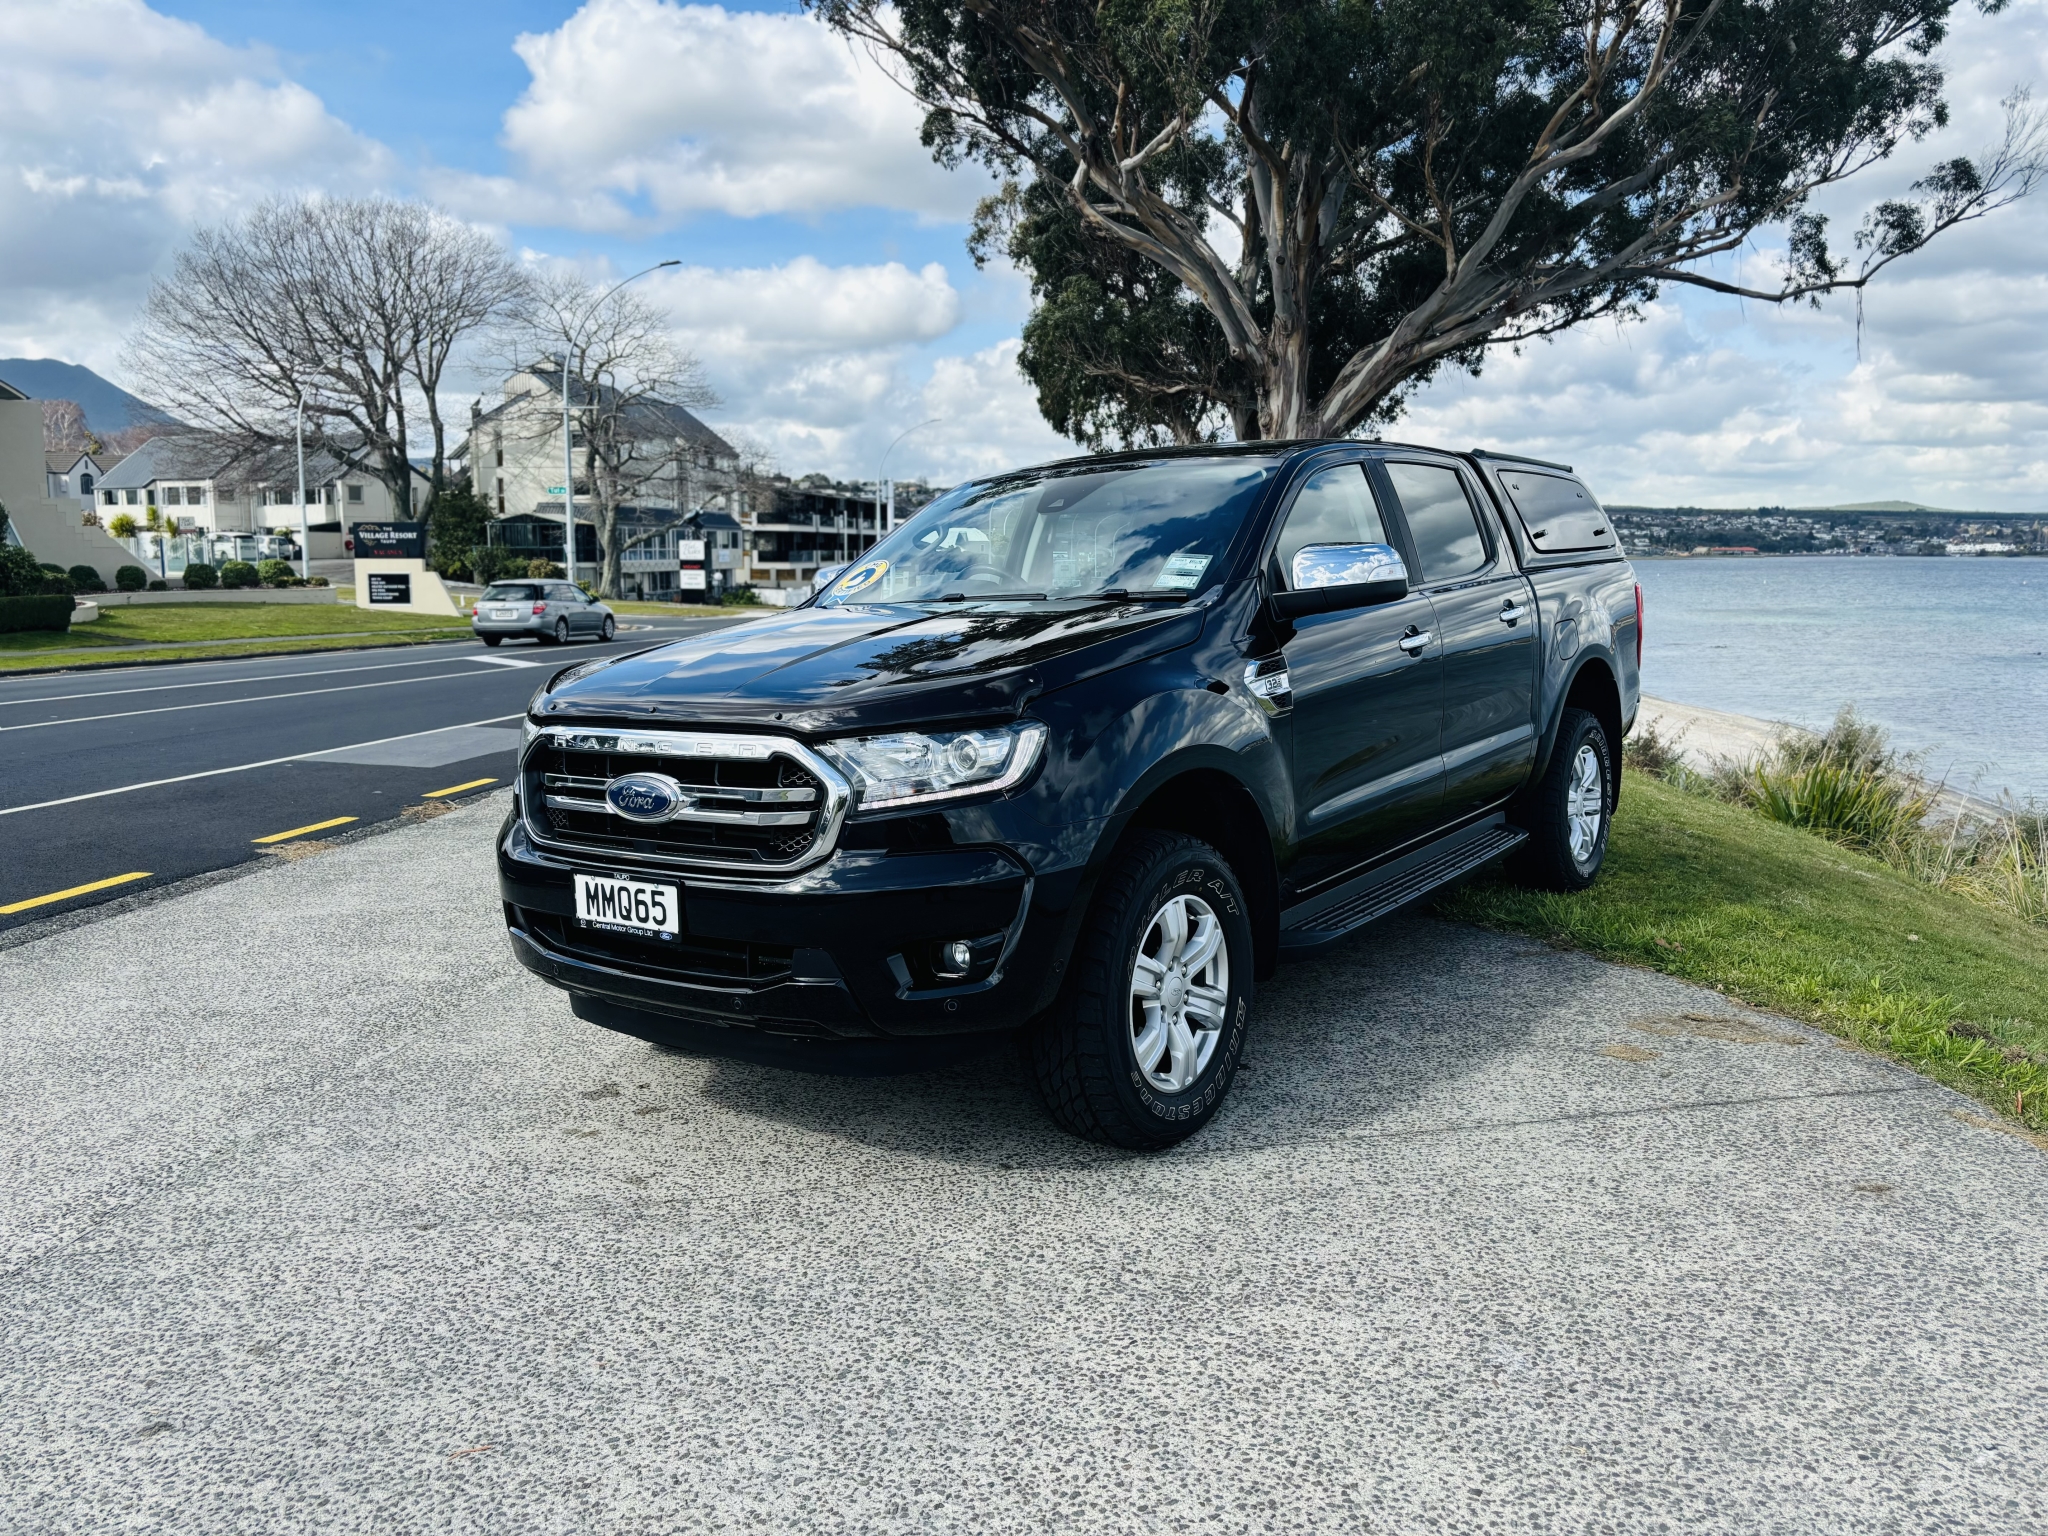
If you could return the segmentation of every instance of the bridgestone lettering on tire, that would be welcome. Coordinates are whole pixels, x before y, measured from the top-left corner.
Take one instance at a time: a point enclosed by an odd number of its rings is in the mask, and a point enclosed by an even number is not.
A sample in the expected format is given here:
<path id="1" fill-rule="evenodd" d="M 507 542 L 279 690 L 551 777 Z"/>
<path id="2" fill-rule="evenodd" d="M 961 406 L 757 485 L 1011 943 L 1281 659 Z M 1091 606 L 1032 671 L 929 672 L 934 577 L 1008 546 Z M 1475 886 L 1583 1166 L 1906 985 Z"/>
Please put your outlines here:
<path id="1" fill-rule="evenodd" d="M 1251 1004 L 1251 931 L 1243 892 L 1229 865 L 1208 845 L 1182 834 L 1143 830 L 1127 838 L 1101 879 L 1061 1002 L 1034 1030 L 1027 1045 L 1032 1075 L 1049 1112 L 1066 1129 L 1089 1139 L 1138 1150 L 1160 1150 L 1190 1136 L 1216 1114 L 1242 1057 Z"/>

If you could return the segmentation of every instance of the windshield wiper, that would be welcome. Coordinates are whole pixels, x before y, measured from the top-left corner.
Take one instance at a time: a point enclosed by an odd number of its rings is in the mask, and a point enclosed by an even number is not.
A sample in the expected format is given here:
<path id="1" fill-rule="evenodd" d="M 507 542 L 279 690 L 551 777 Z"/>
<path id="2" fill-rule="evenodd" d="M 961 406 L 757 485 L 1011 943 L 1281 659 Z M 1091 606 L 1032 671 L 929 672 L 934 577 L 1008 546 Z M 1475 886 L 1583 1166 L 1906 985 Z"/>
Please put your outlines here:
<path id="1" fill-rule="evenodd" d="M 1135 592 L 1125 588 L 1112 588 L 1083 596 L 1094 599 L 1146 602 L 1151 601 L 1184 601 L 1192 594 L 1176 590 L 1151 590 Z"/>
<path id="2" fill-rule="evenodd" d="M 1026 592 L 985 594 L 981 593 L 970 594 L 957 591 L 926 600 L 946 603 L 1000 601 L 1046 601 L 1046 594 L 1042 592 Z"/>

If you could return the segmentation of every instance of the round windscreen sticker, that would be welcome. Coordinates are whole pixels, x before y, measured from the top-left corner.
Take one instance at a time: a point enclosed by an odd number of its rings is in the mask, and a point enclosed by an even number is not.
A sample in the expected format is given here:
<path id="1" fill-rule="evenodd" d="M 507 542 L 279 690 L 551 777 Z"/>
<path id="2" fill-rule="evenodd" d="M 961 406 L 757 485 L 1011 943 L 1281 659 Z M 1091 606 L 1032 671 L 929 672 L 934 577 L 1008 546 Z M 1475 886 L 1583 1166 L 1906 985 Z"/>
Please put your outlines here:
<path id="1" fill-rule="evenodd" d="M 854 568 L 841 577 L 836 595 L 849 596 L 864 590 L 879 581 L 889 568 L 890 561 L 877 559 L 867 562 Z"/>

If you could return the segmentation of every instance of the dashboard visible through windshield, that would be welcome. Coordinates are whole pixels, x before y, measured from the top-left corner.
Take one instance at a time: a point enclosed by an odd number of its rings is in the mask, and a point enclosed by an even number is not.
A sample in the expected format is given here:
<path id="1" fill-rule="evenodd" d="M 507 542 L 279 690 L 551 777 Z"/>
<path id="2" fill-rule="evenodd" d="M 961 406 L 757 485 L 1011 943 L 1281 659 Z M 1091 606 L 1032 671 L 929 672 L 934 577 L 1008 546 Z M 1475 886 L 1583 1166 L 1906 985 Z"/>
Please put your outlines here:
<path id="1" fill-rule="evenodd" d="M 845 570 L 818 600 L 821 606 L 955 600 L 1044 600 L 1105 595 L 1174 600 L 1195 594 L 1222 575 L 1223 559 L 1276 467 L 1272 462 L 1234 458 L 1070 467 L 961 487 L 934 503 Z"/>

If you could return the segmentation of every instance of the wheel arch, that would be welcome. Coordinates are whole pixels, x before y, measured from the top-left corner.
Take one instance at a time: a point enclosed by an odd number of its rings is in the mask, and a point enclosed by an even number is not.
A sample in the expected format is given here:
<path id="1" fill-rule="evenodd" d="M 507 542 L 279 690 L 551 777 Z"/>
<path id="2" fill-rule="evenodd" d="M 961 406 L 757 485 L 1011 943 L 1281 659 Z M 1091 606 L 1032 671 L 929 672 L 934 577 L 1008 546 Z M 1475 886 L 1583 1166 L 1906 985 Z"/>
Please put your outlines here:
<path id="1" fill-rule="evenodd" d="M 1277 965 L 1280 900 L 1278 871 L 1268 820 L 1255 795 L 1243 781 L 1217 767 L 1188 767 L 1152 787 L 1131 809 L 1116 840 L 1119 845 L 1135 829 L 1178 831 L 1212 845 L 1237 874 L 1250 907 L 1249 915 L 1254 945 L 1254 976 L 1262 980 L 1270 977 Z"/>
<path id="2" fill-rule="evenodd" d="M 1624 723 L 1619 686 L 1614 672 L 1606 658 L 1596 655 L 1585 658 L 1574 672 L 1548 724 L 1543 747 L 1531 781 L 1539 780 L 1547 767 L 1557 739 L 1564 712 L 1572 707 L 1586 710 L 1600 722 L 1610 745 L 1609 784 L 1610 805 L 1618 805 L 1621 782 L 1621 760 Z"/>

